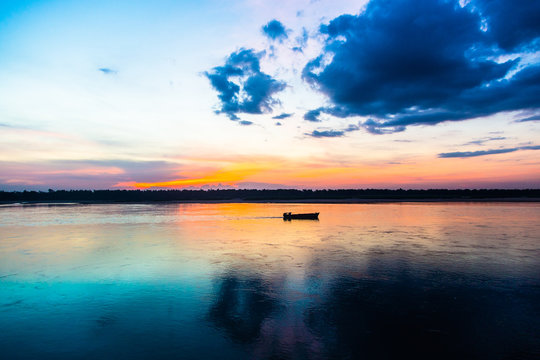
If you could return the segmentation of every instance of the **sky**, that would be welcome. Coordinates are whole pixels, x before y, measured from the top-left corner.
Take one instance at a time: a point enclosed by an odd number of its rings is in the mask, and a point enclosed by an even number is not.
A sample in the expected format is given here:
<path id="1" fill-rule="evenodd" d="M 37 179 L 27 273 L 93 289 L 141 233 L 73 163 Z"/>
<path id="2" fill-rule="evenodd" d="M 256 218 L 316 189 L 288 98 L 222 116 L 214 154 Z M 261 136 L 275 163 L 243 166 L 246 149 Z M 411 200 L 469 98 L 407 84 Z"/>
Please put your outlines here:
<path id="1" fill-rule="evenodd" d="M 412 188 L 540 188 L 540 2 L 527 0 L 396 0 L 182 1 L 178 0 L 130 1 L 61 1 L 3 0 L 0 4 L 0 190 L 215 188 Z"/>

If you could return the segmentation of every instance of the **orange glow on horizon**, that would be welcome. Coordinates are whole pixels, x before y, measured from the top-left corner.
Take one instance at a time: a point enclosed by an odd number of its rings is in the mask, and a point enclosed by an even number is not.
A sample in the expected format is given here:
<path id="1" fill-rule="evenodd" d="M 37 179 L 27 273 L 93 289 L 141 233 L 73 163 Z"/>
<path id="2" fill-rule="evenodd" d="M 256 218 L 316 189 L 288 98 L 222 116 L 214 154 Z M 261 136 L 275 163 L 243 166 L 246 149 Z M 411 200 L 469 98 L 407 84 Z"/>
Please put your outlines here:
<path id="1" fill-rule="evenodd" d="M 183 168 L 182 174 L 189 175 L 185 178 L 168 181 L 144 182 L 125 182 L 116 184 L 115 187 L 128 187 L 141 189 L 156 188 L 174 188 L 197 187 L 208 185 L 223 185 L 236 186 L 244 182 L 302 188 L 337 188 L 423 186 L 433 187 L 456 186 L 472 186 L 476 183 L 491 183 L 509 181 L 534 181 L 540 178 L 540 164 L 530 163 L 528 167 L 517 161 L 512 161 L 512 154 L 504 156 L 457 159 L 419 158 L 408 162 L 391 164 L 385 163 L 378 164 L 346 163 L 336 166 L 322 159 L 282 159 L 269 157 L 251 158 L 244 158 L 235 164 L 234 159 L 206 160 L 207 167 L 201 169 L 201 162 L 197 161 Z M 505 168 L 501 174 L 501 166 Z M 188 164 L 191 159 L 187 159 Z"/>
<path id="2" fill-rule="evenodd" d="M 154 187 L 176 187 L 199 186 L 210 184 L 223 184 L 232 185 L 262 171 L 270 169 L 277 165 L 273 163 L 240 163 L 214 171 L 200 177 L 198 177 L 159 182 L 137 182 L 116 184 L 119 186 L 132 186 L 136 188 L 143 189 Z"/>

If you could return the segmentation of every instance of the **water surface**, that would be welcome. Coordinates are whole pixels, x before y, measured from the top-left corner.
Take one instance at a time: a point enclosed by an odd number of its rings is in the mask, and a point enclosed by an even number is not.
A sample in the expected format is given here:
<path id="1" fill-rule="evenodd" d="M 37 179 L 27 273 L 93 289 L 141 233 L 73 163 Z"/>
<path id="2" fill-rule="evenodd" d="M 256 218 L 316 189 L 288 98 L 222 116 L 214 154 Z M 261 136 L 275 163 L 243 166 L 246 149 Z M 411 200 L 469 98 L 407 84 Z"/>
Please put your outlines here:
<path id="1" fill-rule="evenodd" d="M 356 358 L 372 359 L 423 358 L 540 359 L 540 204 L 512 203 L 404 203 L 398 204 L 151 204 L 35 206 L 0 206 L 0 354 L 7 359 L 143 358 L 296 359 Z M 320 221 L 283 221 L 280 216 L 284 211 L 303 212 L 321 211 Z"/>

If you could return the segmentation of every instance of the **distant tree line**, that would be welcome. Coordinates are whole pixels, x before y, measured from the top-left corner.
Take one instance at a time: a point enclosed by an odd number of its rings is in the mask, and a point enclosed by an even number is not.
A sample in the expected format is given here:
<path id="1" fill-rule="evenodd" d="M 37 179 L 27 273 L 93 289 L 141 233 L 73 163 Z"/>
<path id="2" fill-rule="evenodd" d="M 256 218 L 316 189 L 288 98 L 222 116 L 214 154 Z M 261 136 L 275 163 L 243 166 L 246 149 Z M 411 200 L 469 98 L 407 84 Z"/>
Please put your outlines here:
<path id="1" fill-rule="evenodd" d="M 441 189 L 419 190 L 406 190 L 402 189 L 394 190 L 385 189 L 301 190 L 293 189 L 271 190 L 239 190 L 222 189 L 218 190 L 62 190 L 36 191 L 24 191 L 12 192 L 0 191 L 0 202 L 60 202 L 64 201 L 87 202 L 115 202 L 192 201 L 290 201 L 319 200 L 323 201 L 338 200 L 365 201 L 374 200 L 434 200 L 438 199 L 447 200 L 508 199 L 514 198 L 525 199 L 540 199 L 540 189 L 473 189 L 453 190 Z"/>

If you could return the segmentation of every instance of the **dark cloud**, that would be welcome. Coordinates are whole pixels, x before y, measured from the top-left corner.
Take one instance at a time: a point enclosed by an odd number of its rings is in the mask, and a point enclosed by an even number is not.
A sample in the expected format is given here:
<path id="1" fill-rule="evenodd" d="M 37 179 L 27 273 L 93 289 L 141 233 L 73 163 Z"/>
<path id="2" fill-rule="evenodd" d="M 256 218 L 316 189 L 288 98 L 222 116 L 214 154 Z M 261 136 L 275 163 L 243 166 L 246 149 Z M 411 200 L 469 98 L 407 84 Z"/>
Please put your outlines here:
<path id="1" fill-rule="evenodd" d="M 482 156 L 496 154 L 508 153 L 513 152 L 520 150 L 540 150 L 540 145 L 538 146 L 527 146 L 511 148 L 494 149 L 488 150 L 478 151 L 456 152 L 442 153 L 438 154 L 438 158 L 462 158 Z"/>
<path id="2" fill-rule="evenodd" d="M 117 71 L 109 68 L 99 68 L 98 70 L 104 74 L 108 75 L 112 75 L 117 74 Z"/>
<path id="3" fill-rule="evenodd" d="M 288 38 L 287 30 L 283 24 L 279 21 L 275 19 L 272 20 L 262 27 L 262 30 L 263 34 L 272 40 L 276 40 L 283 41 L 283 40 Z"/>
<path id="4" fill-rule="evenodd" d="M 321 110 L 319 109 L 315 109 L 309 111 L 304 114 L 304 120 L 312 122 L 320 122 L 319 116 L 321 115 Z"/>
<path id="5" fill-rule="evenodd" d="M 471 3 L 477 8 L 487 24 L 486 34 L 492 36 L 500 48 L 507 51 L 519 50 L 525 46 L 529 50 L 538 50 L 540 46 L 539 38 L 540 36 L 540 1 L 522 0 L 478 0 Z"/>
<path id="6" fill-rule="evenodd" d="M 459 121 L 493 114 L 504 111 L 531 110 L 540 108 L 540 66 L 534 64 L 523 66 L 512 76 L 507 75 L 519 64 L 519 59 L 500 63 L 493 60 L 493 56 L 505 55 L 504 49 L 532 49 L 539 41 L 538 22 L 533 21 L 540 13 L 530 1 L 519 1 L 519 6 L 509 1 L 474 1 L 462 8 L 457 1 L 417 0 L 372 0 L 361 15 L 342 15 L 321 26 L 320 32 L 327 36 L 324 53 L 307 63 L 302 78 L 329 97 L 333 105 L 306 113 L 306 120 L 317 121 L 322 112 L 337 116 L 368 116 L 372 119 L 364 124 L 367 130 L 377 134 L 401 131 L 408 125 L 431 125 L 446 121 Z M 503 15 L 507 9 L 510 15 L 507 20 Z M 507 29 L 512 28 L 506 33 L 501 29 Z"/>
<path id="7" fill-rule="evenodd" d="M 279 102 L 273 95 L 285 89 L 286 84 L 273 78 L 269 75 L 264 73 L 260 70 L 260 64 L 259 60 L 263 53 L 257 53 L 252 49 L 242 49 L 231 54 L 226 60 L 225 65 L 216 67 L 205 73 L 212 86 L 218 93 L 218 97 L 221 102 L 221 108 L 216 112 L 226 114 L 232 120 L 239 120 L 237 113 L 259 114 L 272 111 L 272 106 Z"/>
<path id="8" fill-rule="evenodd" d="M 240 121 L 239 122 L 240 125 L 248 126 L 253 124 L 253 122 L 245 120 L 242 120 Z"/>
<path id="9" fill-rule="evenodd" d="M 274 119 L 278 120 L 288 118 L 292 116 L 293 115 L 295 114 L 292 113 L 282 113 L 282 114 L 272 117 L 272 119 Z"/>

